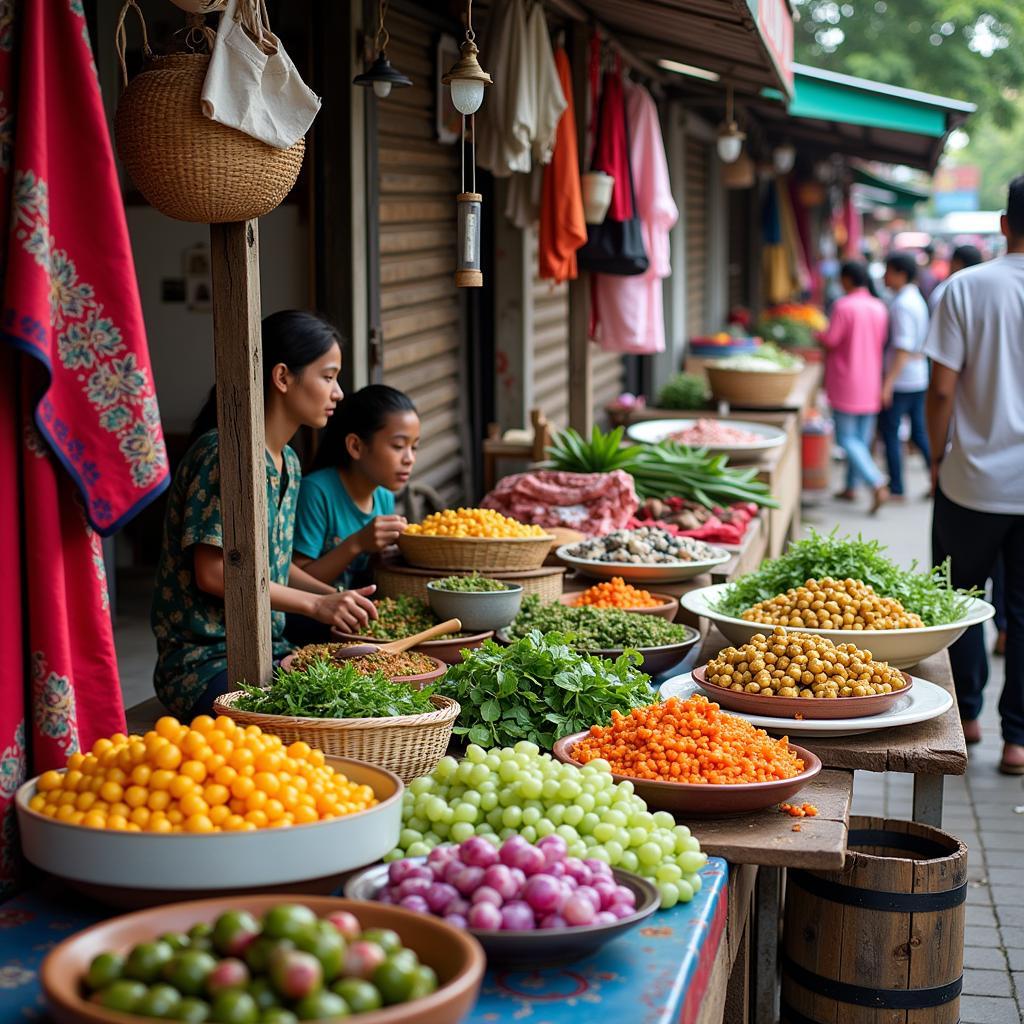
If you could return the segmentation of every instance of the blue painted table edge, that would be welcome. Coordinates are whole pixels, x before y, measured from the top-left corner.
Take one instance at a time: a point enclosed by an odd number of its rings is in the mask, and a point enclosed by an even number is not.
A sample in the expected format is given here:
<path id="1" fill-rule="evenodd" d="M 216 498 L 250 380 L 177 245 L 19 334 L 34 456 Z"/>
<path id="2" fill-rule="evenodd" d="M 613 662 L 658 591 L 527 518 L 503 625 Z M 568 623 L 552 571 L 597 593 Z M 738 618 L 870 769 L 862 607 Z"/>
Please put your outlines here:
<path id="1" fill-rule="evenodd" d="M 727 910 L 728 865 L 720 858 L 711 858 L 701 873 L 703 886 L 691 902 L 657 914 L 592 955 L 567 965 L 516 971 L 488 970 L 478 1002 L 464 1024 L 501 1024 L 528 1020 L 532 1024 L 568 1024 L 589 1010 L 637 1024 L 688 1024 L 696 1020 L 724 933 Z M 41 885 L 0 905 L 0 1022 L 49 1021 L 38 978 L 38 968 L 48 951 L 72 934 L 111 915 L 102 908 Z"/>

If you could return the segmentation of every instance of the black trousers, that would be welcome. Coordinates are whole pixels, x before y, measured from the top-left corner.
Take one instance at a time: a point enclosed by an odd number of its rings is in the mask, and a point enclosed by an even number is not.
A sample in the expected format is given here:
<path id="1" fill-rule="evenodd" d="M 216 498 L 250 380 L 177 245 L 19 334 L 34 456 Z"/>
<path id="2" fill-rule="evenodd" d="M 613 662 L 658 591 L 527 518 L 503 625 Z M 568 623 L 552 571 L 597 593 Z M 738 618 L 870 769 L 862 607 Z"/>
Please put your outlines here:
<path id="1" fill-rule="evenodd" d="M 1005 662 L 1005 683 L 999 705 L 1003 737 L 1006 742 L 1024 745 L 1024 515 L 995 514 L 970 510 L 951 501 L 940 489 L 936 494 L 932 527 L 932 548 L 935 565 L 950 556 L 952 581 L 955 587 L 984 587 L 1001 554 L 1003 565 L 1007 639 Z M 969 628 L 949 650 L 961 717 L 967 722 L 980 716 L 984 689 L 989 675 L 988 655 L 982 625 Z"/>

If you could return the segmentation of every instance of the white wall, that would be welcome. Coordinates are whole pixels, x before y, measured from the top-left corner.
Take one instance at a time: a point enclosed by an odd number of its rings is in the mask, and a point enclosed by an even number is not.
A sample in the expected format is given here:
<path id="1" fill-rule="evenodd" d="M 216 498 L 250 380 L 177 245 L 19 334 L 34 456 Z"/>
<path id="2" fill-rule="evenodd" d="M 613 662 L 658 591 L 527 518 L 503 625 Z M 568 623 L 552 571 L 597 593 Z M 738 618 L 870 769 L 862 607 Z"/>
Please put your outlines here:
<path id="1" fill-rule="evenodd" d="M 185 252 L 197 244 L 209 244 L 208 226 L 171 220 L 149 206 L 128 206 L 127 214 L 156 387 L 164 429 L 168 433 L 186 432 L 213 381 L 213 342 L 212 315 L 208 312 L 190 312 L 184 302 L 162 302 L 162 281 L 169 278 L 183 279 Z M 307 223 L 300 218 L 300 206 L 285 204 L 259 221 L 262 304 L 264 315 L 283 308 L 308 308 L 311 288 Z"/>

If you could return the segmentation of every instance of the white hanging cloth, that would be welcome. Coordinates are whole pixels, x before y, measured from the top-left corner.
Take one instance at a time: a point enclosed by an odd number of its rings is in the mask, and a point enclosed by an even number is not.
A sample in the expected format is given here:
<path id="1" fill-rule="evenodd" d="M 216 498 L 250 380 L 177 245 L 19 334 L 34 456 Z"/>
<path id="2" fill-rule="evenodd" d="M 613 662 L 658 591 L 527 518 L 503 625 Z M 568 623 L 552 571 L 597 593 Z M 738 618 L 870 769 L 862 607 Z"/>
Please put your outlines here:
<path id="1" fill-rule="evenodd" d="M 270 30 L 265 0 L 228 0 L 220 22 L 201 96 L 202 113 L 210 119 L 243 132 L 275 148 L 288 149 L 305 135 L 320 107 L 320 99 L 305 84 L 277 36 Z"/>

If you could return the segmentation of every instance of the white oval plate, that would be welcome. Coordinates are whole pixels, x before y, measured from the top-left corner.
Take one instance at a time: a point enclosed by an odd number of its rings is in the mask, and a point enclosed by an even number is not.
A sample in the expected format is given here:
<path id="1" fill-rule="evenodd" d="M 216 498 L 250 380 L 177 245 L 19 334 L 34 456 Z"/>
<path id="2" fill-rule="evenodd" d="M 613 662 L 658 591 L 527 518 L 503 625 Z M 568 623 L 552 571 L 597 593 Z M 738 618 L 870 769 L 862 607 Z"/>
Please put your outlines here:
<path id="1" fill-rule="evenodd" d="M 994 606 L 976 597 L 971 602 L 965 617 L 953 623 L 918 628 L 889 630 L 828 630 L 802 627 L 794 630 L 824 637 L 836 644 L 854 642 L 859 648 L 869 650 L 876 661 L 884 661 L 897 668 L 906 669 L 943 650 L 958 639 L 968 627 L 984 622 L 994 616 Z M 752 622 L 717 612 L 712 606 L 721 599 L 724 588 L 731 584 L 716 584 L 691 591 L 680 598 L 682 606 L 692 613 L 708 619 L 715 624 L 730 644 L 745 644 L 756 634 L 770 632 L 773 627 L 768 624 Z"/>
<path id="2" fill-rule="evenodd" d="M 652 564 L 607 562 L 575 557 L 567 552 L 577 544 L 567 544 L 558 548 L 554 554 L 566 564 L 590 576 L 602 579 L 608 579 L 618 576 L 629 582 L 656 583 L 668 583 L 684 581 L 707 572 L 712 568 L 729 560 L 733 556 L 730 552 L 718 546 L 708 545 L 714 553 L 713 558 L 701 561 Z"/>
<path id="3" fill-rule="evenodd" d="M 948 691 L 938 685 L 918 677 L 913 677 L 913 686 L 909 692 L 894 703 L 888 711 L 874 716 L 833 720 L 781 719 L 739 712 L 729 712 L 757 727 L 772 733 L 806 737 L 835 737 L 850 736 L 927 721 L 944 713 L 953 705 L 953 697 Z M 663 700 L 674 696 L 685 699 L 698 692 L 714 700 L 713 688 L 706 689 L 694 681 L 690 672 L 666 679 L 659 691 Z"/>
<path id="4" fill-rule="evenodd" d="M 711 454 L 727 454 L 734 460 L 745 455 L 757 455 L 782 445 L 786 442 L 786 433 L 777 427 L 752 421 L 724 419 L 715 421 L 720 425 L 760 435 L 761 440 L 745 443 L 710 444 L 705 446 Z M 671 434 L 688 429 L 696 424 L 697 419 L 678 419 L 648 420 L 629 425 L 626 436 L 639 443 L 656 444 L 664 440 Z"/>

